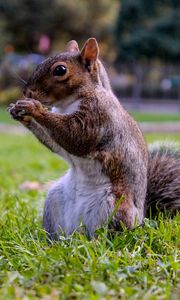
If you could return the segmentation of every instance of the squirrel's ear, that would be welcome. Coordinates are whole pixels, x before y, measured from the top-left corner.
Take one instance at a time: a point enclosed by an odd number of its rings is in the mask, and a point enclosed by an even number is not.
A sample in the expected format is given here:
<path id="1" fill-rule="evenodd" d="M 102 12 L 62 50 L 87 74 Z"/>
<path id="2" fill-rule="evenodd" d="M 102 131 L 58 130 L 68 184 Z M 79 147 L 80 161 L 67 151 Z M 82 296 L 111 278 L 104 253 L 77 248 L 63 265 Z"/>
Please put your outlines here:
<path id="1" fill-rule="evenodd" d="M 69 52 L 79 52 L 79 50 L 80 52 L 79 47 L 76 41 L 74 40 L 72 40 L 68 42 L 65 48 L 66 51 Z"/>
<path id="2" fill-rule="evenodd" d="M 84 45 L 81 51 L 81 55 L 85 64 L 89 71 L 91 71 L 91 67 L 96 61 L 98 57 L 99 53 L 99 49 L 98 44 L 95 38 L 89 38 Z"/>

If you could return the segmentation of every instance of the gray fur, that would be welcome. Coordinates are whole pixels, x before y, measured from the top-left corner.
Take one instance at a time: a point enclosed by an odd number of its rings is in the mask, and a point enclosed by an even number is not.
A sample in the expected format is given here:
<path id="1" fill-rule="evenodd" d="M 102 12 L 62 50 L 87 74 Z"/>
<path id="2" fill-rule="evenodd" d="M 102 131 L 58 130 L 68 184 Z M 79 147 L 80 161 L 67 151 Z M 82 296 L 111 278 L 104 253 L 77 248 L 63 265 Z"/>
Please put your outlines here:
<path id="1" fill-rule="evenodd" d="M 159 210 L 164 211 L 178 211 L 180 208 L 180 149 L 178 145 L 174 143 L 165 142 L 163 143 L 155 143 L 150 146 L 149 157 L 148 180 L 147 192 L 146 203 L 146 216 L 149 216 L 150 214 L 155 215 Z"/>
<path id="2" fill-rule="evenodd" d="M 110 91 L 112 90 L 111 87 L 110 83 L 109 78 L 105 69 L 103 65 L 100 60 L 98 60 L 99 72 L 100 81 L 102 84 L 103 88 L 107 89 L 106 90 Z"/>
<path id="3" fill-rule="evenodd" d="M 60 230 L 69 235 L 78 228 L 81 222 L 86 226 L 88 235 L 93 236 L 96 229 L 107 223 L 119 198 L 123 195 L 125 200 L 118 206 L 111 225 L 118 229 L 121 220 L 127 228 L 132 228 L 136 225 L 142 223 L 144 218 L 151 211 L 156 214 L 158 205 L 161 210 L 167 209 L 178 210 L 180 206 L 180 152 L 171 145 L 163 145 L 151 147 L 148 160 L 147 146 L 138 125 L 124 109 L 112 92 L 107 74 L 99 59 L 93 69 L 84 64 L 86 51 L 80 54 L 67 53 L 48 59 L 38 67 L 28 82 L 26 97 L 34 97 L 28 101 L 24 100 L 10 107 L 10 112 L 14 118 L 19 118 L 18 112 L 24 113 L 25 107 L 32 118 L 27 126 L 42 143 L 54 152 L 63 157 L 70 165 L 70 169 L 49 191 L 45 204 L 43 222 L 43 226 L 52 239 L 56 238 Z M 58 59 L 71 63 L 70 74 L 68 81 L 55 84 L 54 78 L 49 70 Z M 52 112 L 45 110 L 41 105 L 37 105 L 37 100 L 54 107 Z M 90 43 L 90 52 L 94 39 L 90 39 L 86 42 L 85 47 Z M 37 110 L 31 108 L 36 104 Z"/>
<path id="4" fill-rule="evenodd" d="M 81 222 L 86 226 L 88 236 L 92 237 L 95 231 L 98 227 L 102 226 L 107 222 L 110 215 L 113 210 L 113 196 L 111 190 L 111 185 L 108 178 L 102 174 L 101 167 L 99 163 L 92 160 L 81 162 L 79 158 L 79 166 L 72 167 L 65 176 L 64 176 L 53 185 L 48 194 L 45 204 L 43 222 L 43 226 L 49 234 L 52 239 L 56 239 L 58 233 L 63 232 L 68 235 L 79 229 Z M 94 170 L 97 172 L 95 177 Z M 86 175 L 82 173 L 86 172 Z"/>

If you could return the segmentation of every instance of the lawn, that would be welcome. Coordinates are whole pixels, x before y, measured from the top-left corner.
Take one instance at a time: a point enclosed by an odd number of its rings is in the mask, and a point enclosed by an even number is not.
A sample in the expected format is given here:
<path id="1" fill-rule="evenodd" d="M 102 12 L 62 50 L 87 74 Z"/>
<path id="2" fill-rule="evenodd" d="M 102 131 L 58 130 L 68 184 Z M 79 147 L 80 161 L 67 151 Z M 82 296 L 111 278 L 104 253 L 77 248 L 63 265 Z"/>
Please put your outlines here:
<path id="1" fill-rule="evenodd" d="M 139 122 L 180 122 L 180 113 L 175 114 L 159 113 L 139 112 L 135 111 L 131 113 L 134 118 Z"/>
<path id="2" fill-rule="evenodd" d="M 3 106 L 0 106 L 0 122 L 4 123 L 13 124 L 17 125 L 17 122 L 12 119 L 7 111 L 7 108 Z"/>
<path id="3" fill-rule="evenodd" d="M 125 231 L 107 239 L 105 229 L 101 229 L 97 234 L 97 239 L 89 241 L 84 235 L 77 233 L 67 238 L 62 237 L 60 242 L 47 245 L 45 234 L 42 228 L 42 214 L 45 192 L 38 190 L 24 190 L 20 188 L 25 181 L 44 183 L 55 179 L 63 174 L 67 168 L 67 164 L 42 146 L 30 135 L 20 135 L 0 134 L 0 208 L 1 212 L 0 223 L 0 299 L 21 299 L 25 300 L 32 299 L 54 300 L 59 299 L 136 299 L 153 300 L 180 299 L 180 266 L 179 262 L 180 230 L 180 216 L 171 218 L 160 215 L 157 220 L 145 220 L 145 226 L 131 231 Z M 168 135 L 148 135 L 147 140 L 151 142 L 155 139 L 164 139 Z M 168 137 L 180 142 L 180 137 L 176 135 Z"/>

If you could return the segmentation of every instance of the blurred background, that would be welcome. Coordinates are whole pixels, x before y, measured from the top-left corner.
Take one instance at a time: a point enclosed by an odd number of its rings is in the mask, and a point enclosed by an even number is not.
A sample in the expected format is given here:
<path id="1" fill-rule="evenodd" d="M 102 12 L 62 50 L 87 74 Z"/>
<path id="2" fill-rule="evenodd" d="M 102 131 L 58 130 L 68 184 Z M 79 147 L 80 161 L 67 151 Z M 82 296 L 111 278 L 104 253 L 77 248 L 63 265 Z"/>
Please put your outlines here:
<path id="1" fill-rule="evenodd" d="M 180 120 L 179 114 L 180 110 L 180 0 L 174 0 L 67 0 L 0 0 L 0 105 L 6 106 L 9 102 L 13 102 L 21 96 L 21 89 L 22 81 L 27 79 L 36 65 L 42 61 L 45 57 L 63 50 L 66 43 L 71 39 L 76 39 L 81 47 L 86 39 L 92 36 L 97 38 L 100 48 L 101 57 L 108 71 L 113 89 L 123 104 L 138 117 L 139 112 L 148 112 L 152 115 L 159 114 L 172 114 L 170 120 Z M 152 120 L 157 119 L 152 116 Z"/>

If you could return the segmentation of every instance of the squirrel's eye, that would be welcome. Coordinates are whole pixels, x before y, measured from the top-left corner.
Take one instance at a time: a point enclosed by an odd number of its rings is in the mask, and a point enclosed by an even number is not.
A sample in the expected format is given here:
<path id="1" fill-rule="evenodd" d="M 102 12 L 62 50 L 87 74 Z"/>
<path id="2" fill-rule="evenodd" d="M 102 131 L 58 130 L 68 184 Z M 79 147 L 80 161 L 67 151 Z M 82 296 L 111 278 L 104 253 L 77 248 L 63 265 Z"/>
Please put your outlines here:
<path id="1" fill-rule="evenodd" d="M 67 68 L 63 65 L 58 65 L 53 71 L 53 76 L 64 76 L 66 74 L 67 70 Z"/>

